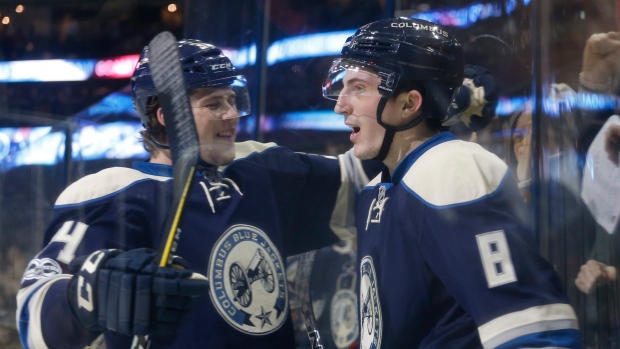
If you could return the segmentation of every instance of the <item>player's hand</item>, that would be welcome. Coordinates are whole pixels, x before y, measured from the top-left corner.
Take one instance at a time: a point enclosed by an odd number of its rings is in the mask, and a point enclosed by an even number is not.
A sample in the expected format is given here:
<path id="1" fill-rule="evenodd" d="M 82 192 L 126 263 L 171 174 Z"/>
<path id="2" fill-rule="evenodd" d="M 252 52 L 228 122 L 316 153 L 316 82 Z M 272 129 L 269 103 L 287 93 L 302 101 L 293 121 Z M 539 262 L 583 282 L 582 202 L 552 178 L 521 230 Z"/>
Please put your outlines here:
<path id="1" fill-rule="evenodd" d="M 597 286 L 613 281 L 617 280 L 616 268 L 594 260 L 589 260 L 587 263 L 581 266 L 580 271 L 575 281 L 575 284 L 583 293 L 588 294 L 592 292 Z"/>
<path id="2" fill-rule="evenodd" d="M 489 124 L 495 116 L 495 110 L 497 106 L 499 96 L 498 89 L 495 79 L 486 68 L 472 65 L 466 65 L 464 71 L 464 81 L 451 106 L 448 120 L 444 122 L 444 126 L 449 126 L 461 121 L 470 129 L 475 132 L 483 128 Z"/>
<path id="3" fill-rule="evenodd" d="M 620 125 L 616 124 L 611 124 L 605 135 L 605 150 L 607 153 L 608 157 L 617 167 L 620 163 L 619 155 L 620 151 Z"/>
<path id="4" fill-rule="evenodd" d="M 585 46 L 583 54 L 582 73 L 582 78 L 591 83 L 598 84 L 607 84 L 610 78 L 617 76 L 620 68 L 620 36 L 618 32 L 610 32 L 606 33 L 599 33 L 591 35 L 588 39 Z"/>
<path id="5" fill-rule="evenodd" d="M 181 319 L 189 309 L 194 298 L 207 295 L 209 286 L 206 278 L 189 270 L 186 261 L 174 255 L 172 267 L 159 267 L 157 253 L 148 249 L 137 249 L 126 252 L 118 250 L 99 250 L 86 257 L 74 260 L 69 267 L 74 276 L 70 283 L 68 292 L 70 305 L 79 322 L 89 331 L 100 331 L 107 329 L 128 335 L 169 334 L 175 331 Z"/>

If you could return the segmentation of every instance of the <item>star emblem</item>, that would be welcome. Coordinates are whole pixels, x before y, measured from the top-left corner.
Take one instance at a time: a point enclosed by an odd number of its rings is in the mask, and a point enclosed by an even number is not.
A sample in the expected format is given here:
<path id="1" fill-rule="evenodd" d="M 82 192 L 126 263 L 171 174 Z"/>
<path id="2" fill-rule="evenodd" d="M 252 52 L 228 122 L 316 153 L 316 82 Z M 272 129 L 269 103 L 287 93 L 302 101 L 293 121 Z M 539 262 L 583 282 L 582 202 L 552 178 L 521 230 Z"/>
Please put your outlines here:
<path id="1" fill-rule="evenodd" d="M 255 316 L 261 321 L 261 329 L 263 328 L 265 324 L 267 324 L 272 325 L 271 320 L 270 322 L 269 317 L 272 312 L 270 311 L 265 313 L 263 306 L 261 306 L 261 314 Z"/>

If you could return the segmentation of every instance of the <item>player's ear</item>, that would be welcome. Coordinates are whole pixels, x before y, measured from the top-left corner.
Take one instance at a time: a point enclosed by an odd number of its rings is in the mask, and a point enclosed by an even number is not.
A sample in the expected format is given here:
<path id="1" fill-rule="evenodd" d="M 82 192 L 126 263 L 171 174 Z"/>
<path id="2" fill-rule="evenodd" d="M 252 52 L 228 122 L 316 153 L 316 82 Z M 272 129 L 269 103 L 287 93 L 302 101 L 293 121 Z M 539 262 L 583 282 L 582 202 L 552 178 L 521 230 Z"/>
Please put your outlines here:
<path id="1" fill-rule="evenodd" d="M 165 126 L 164 115 L 163 117 L 163 112 L 162 108 L 158 108 L 156 112 L 157 119 L 158 121 L 161 125 Z"/>
<path id="2" fill-rule="evenodd" d="M 423 98 L 419 91 L 414 89 L 409 91 L 405 96 L 405 100 L 402 109 L 402 114 L 403 118 L 408 118 L 414 115 L 418 115 L 421 109 L 423 101 Z"/>

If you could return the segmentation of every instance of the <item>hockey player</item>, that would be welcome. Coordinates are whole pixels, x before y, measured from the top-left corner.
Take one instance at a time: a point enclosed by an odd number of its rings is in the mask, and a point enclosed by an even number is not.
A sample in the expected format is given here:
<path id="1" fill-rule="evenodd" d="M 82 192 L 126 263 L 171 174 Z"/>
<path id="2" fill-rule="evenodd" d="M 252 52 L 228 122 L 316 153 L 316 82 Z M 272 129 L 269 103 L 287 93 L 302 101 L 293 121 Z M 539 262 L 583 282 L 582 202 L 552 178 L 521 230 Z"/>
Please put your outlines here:
<path id="1" fill-rule="evenodd" d="M 392 18 L 365 25 L 346 41 L 339 58 L 335 59 L 324 81 L 323 92 L 325 97 L 336 100 L 335 111 L 345 117 L 345 124 L 350 127 L 355 156 L 361 159 L 379 158 L 387 167 L 361 192 L 356 209 L 360 282 L 359 299 L 360 349 L 422 348 L 426 349 L 471 348 L 580 348 L 580 340 L 575 313 L 568 303 L 553 269 L 539 254 L 520 209 L 522 203 L 517 185 L 506 164 L 496 156 L 476 144 L 458 140 L 449 132 L 440 132 L 455 93 L 461 84 L 463 68 L 462 47 L 449 31 L 433 23 L 416 19 Z"/>
<path id="2" fill-rule="evenodd" d="M 354 233 L 352 204 L 357 190 L 369 180 L 358 161 L 350 152 L 338 158 L 299 154 L 274 145 L 251 142 L 234 144 L 238 118 L 249 114 L 249 100 L 245 80 L 217 47 L 195 40 L 183 40 L 178 45 L 201 147 L 201 164 L 189 192 L 181 225 L 183 233 L 176 251 L 175 268 L 156 268 L 156 261 L 164 223 L 172 200 L 172 165 L 164 127 L 163 116 L 150 75 L 147 46 L 143 52 L 131 80 L 133 99 L 145 129 L 142 133 L 145 145 L 151 156 L 149 162 L 136 162 L 133 169 L 114 167 L 85 177 L 68 187 L 55 202 L 53 219 L 45 233 L 44 247 L 28 265 L 19 291 L 17 320 L 21 341 L 25 348 L 84 348 L 102 334 L 108 349 L 129 348 L 134 335 L 150 335 L 150 348 L 269 349 L 295 347 L 284 269 L 286 256 L 329 245 Z"/>

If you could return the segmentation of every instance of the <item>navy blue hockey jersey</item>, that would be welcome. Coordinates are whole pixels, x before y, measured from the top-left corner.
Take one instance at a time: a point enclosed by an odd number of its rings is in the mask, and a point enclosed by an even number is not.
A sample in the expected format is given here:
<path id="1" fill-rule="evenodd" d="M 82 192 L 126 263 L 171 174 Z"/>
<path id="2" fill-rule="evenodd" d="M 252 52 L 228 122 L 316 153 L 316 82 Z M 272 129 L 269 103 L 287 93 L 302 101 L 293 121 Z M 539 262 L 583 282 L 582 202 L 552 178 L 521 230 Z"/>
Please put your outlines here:
<path id="1" fill-rule="evenodd" d="M 151 348 L 207 348 L 216 349 L 235 348 L 294 348 L 294 335 L 289 312 L 284 263 L 287 256 L 329 245 L 340 239 L 351 237 L 355 232 L 353 217 L 356 192 L 368 182 L 359 161 L 348 153 L 337 158 L 295 153 L 280 147 L 252 142 L 236 144 L 237 159 L 221 171 L 207 170 L 198 172 L 188 195 L 181 227 L 182 233 L 176 254 L 187 260 L 195 271 L 207 276 L 211 283 L 210 297 L 199 298 L 173 339 L 152 338 Z M 24 275 L 18 298 L 18 327 L 23 345 L 27 348 L 83 348 L 99 334 L 85 333 L 72 317 L 66 299 L 66 287 L 71 277 L 66 267 L 74 258 L 103 248 L 129 250 L 141 247 L 158 249 L 165 220 L 170 207 L 172 192 L 172 167 L 140 161 L 134 169 L 115 167 L 85 177 L 68 187 L 58 198 L 54 208 L 54 218 L 45 234 L 44 248 L 30 263 Z M 104 335 L 108 349 L 129 348 L 132 338 L 106 331 Z"/>
<path id="2" fill-rule="evenodd" d="M 370 182 L 360 195 L 357 208 L 358 257 L 360 277 L 359 302 L 361 349 L 400 348 L 448 349 L 493 348 L 580 348 L 577 319 L 551 266 L 540 256 L 521 210 L 523 204 L 514 179 L 503 161 L 477 144 L 457 140 L 452 134 L 444 132 L 425 142 L 406 157 L 390 177 L 387 171 Z"/>

